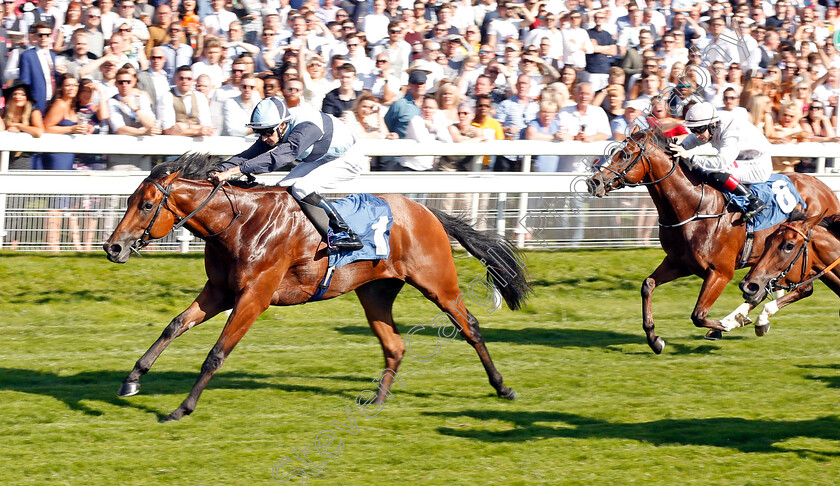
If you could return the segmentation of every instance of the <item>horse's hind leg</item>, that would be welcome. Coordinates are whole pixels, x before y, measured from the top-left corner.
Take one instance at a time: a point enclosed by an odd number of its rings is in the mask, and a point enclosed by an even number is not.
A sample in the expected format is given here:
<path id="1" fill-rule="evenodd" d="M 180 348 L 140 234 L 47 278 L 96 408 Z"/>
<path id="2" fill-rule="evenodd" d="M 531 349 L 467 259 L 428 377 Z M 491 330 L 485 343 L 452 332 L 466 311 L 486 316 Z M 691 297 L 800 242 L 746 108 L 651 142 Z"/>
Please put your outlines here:
<path id="1" fill-rule="evenodd" d="M 404 285 L 403 280 L 393 279 L 384 279 L 370 282 L 356 289 L 357 295 L 363 307 L 371 329 L 380 341 L 383 350 L 385 361 L 385 369 L 380 376 L 379 389 L 376 399 L 376 403 L 381 403 L 390 395 L 389 391 L 400 364 L 405 351 L 405 347 L 402 339 L 399 335 L 393 320 L 392 311 L 393 302 Z"/>
<path id="2" fill-rule="evenodd" d="M 666 257 L 654 271 L 650 276 L 646 278 L 641 288 L 643 320 L 643 328 L 646 334 L 647 341 L 650 347 L 656 354 L 660 354 L 664 348 L 665 343 L 660 337 L 655 334 L 655 329 L 652 311 L 652 294 L 656 287 L 663 284 L 688 275 L 689 273 L 679 266 L 674 264 Z"/>
<path id="3" fill-rule="evenodd" d="M 152 346 L 147 351 L 136 363 L 133 369 L 125 379 L 118 393 L 120 397 L 132 396 L 139 392 L 139 379 L 148 372 L 155 361 L 170 343 L 176 338 L 191 328 L 213 317 L 223 310 L 231 307 L 232 301 L 224 292 L 214 287 L 208 281 L 202 291 L 188 308 L 172 320 Z"/>
<path id="4" fill-rule="evenodd" d="M 458 287 L 457 278 L 453 262 L 450 275 L 446 275 L 446 270 L 439 274 L 430 274 L 431 278 L 419 280 L 409 279 L 409 283 L 419 289 L 428 299 L 432 301 L 444 312 L 457 323 L 461 336 L 475 349 L 486 371 L 489 381 L 499 396 L 511 400 L 516 398 L 516 393 L 503 384 L 503 378 L 496 368 L 486 347 L 484 339 L 480 331 L 478 320 L 468 311 L 464 302 L 464 296 Z"/>

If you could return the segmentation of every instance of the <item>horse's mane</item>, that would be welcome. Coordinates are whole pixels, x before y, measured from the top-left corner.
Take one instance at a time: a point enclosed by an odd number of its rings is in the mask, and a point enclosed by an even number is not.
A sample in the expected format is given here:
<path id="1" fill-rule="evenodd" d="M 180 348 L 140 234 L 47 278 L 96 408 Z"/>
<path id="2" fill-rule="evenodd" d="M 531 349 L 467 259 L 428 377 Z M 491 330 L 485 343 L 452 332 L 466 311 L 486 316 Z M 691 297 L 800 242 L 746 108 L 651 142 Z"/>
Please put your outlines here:
<path id="1" fill-rule="evenodd" d="M 160 179 L 177 172 L 181 172 L 179 178 L 190 180 L 207 180 L 212 172 L 216 170 L 217 165 L 223 160 L 219 157 L 203 153 L 190 152 L 182 155 L 176 160 L 164 162 L 154 167 L 150 173 L 149 178 L 154 179 Z M 262 185 L 256 183 L 250 182 L 231 180 L 230 183 L 235 186 L 248 188 Z"/>
<path id="2" fill-rule="evenodd" d="M 824 227 L 831 233 L 836 237 L 840 237 L 840 214 L 835 214 L 826 217 L 821 221 L 820 221 L 819 225 Z"/>
<path id="3" fill-rule="evenodd" d="M 788 222 L 791 222 L 804 221 L 808 219 L 808 215 L 805 213 L 799 210 L 793 210 L 788 218 Z"/>
<path id="4" fill-rule="evenodd" d="M 630 136 L 636 142 L 646 143 L 653 142 L 655 145 L 666 153 L 669 153 L 669 139 L 664 134 L 659 126 L 655 126 L 647 129 L 637 131 Z"/>

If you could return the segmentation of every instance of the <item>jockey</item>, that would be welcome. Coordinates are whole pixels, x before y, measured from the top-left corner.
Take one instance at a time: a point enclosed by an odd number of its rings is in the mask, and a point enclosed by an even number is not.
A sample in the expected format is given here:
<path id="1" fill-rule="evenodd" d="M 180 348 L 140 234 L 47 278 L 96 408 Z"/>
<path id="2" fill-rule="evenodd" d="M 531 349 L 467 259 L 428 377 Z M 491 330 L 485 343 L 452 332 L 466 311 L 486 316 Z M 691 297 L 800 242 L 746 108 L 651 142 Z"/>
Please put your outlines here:
<path id="1" fill-rule="evenodd" d="M 334 188 L 337 183 L 355 179 L 363 171 L 363 156 L 354 148 L 355 138 L 343 122 L 310 106 L 301 106 L 290 109 L 282 99 L 272 97 L 261 100 L 253 110 L 250 122 L 246 125 L 261 137 L 250 148 L 218 165 L 210 178 L 223 181 L 241 174 L 259 174 L 277 170 L 295 161 L 301 161 L 278 185 L 290 188 L 290 192 L 307 216 L 330 247 L 330 251 L 344 250 L 349 251 L 361 249 L 364 245 L 328 200 L 322 198 L 318 191 Z M 319 221 L 315 207 L 323 209 L 329 218 L 328 226 Z M 336 235 L 345 231 L 349 237 L 330 241 L 327 237 L 329 227 Z"/>
<path id="2" fill-rule="evenodd" d="M 692 133 L 679 144 L 669 144 L 675 157 L 683 157 L 691 169 L 697 169 L 713 187 L 719 190 L 724 189 L 737 196 L 746 196 L 749 201 L 748 206 L 744 213 L 744 220 L 749 222 L 765 208 L 765 204 L 741 183 L 749 184 L 765 182 L 772 173 L 772 163 L 769 142 L 761 131 L 747 120 L 735 117 L 729 112 L 723 111 L 717 112 L 710 102 L 702 102 L 693 105 L 687 112 L 684 125 Z M 708 142 L 719 152 L 714 156 L 686 155 L 686 151 Z"/>

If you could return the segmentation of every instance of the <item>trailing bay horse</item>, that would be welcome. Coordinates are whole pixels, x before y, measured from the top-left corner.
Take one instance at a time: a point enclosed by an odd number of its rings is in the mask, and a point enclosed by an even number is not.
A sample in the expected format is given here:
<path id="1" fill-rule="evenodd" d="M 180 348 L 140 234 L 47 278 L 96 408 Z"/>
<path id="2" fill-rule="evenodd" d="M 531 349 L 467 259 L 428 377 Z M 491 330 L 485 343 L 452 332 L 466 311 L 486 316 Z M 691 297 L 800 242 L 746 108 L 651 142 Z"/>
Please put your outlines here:
<path id="1" fill-rule="evenodd" d="M 206 179 L 218 160 L 205 155 L 188 154 L 173 162 L 157 165 L 129 198 L 125 215 L 103 247 L 110 262 L 125 263 L 133 252 L 182 225 L 205 241 L 205 268 L 208 279 L 195 301 L 168 325 L 157 340 L 137 362 L 124 381 L 118 395 L 131 396 L 139 392 L 139 380 L 173 339 L 221 312 L 232 308 L 221 335 L 204 362 L 197 382 L 181 405 L 162 420 L 177 420 L 193 411 L 205 386 L 260 314 L 271 305 L 284 306 L 305 303 L 316 293 L 328 267 L 327 247 L 291 195 L 282 188 L 240 183 L 214 185 Z M 425 207 L 399 195 L 386 195 L 394 220 L 390 236 L 391 254 L 382 261 L 358 261 L 336 269 L 324 300 L 355 290 L 374 334 L 379 338 L 386 361 L 377 401 L 384 400 L 406 350 L 392 317 L 392 304 L 406 281 L 445 312 L 459 329 L 461 335 L 476 351 L 498 396 L 513 399 L 516 392 L 504 385 L 485 345 L 477 320 L 465 307 L 451 250 L 449 235 L 486 265 L 490 284 L 498 291 L 512 310 L 519 309 L 531 291 L 523 261 L 517 250 L 505 239 L 480 233 L 462 220 Z"/>
<path id="2" fill-rule="evenodd" d="M 636 132 L 595 169 L 595 173 L 586 181 L 590 194 L 599 197 L 623 187 L 646 186 L 659 214 L 659 240 L 667 256 L 641 286 L 643 322 L 648 344 L 655 353 L 660 354 L 666 344 L 655 332 L 652 310 L 652 293 L 657 286 L 688 275 L 696 275 L 703 279 L 703 284 L 691 317 L 694 326 L 710 328 L 709 334 L 738 327 L 753 306 L 745 302 L 722 321 L 707 318 L 710 309 L 733 276 L 745 245 L 746 227 L 740 223 L 740 213 L 728 209 L 724 196 L 701 180 L 671 156 L 666 137 L 657 129 Z M 822 214 L 826 212 L 840 212 L 840 204 L 830 188 L 814 177 L 796 173 L 789 176 L 807 206 L 807 214 Z M 755 233 L 754 244 L 744 266 L 752 266 L 764 251 L 764 239 L 774 231 L 775 227 Z M 832 275 L 827 275 L 822 279 L 836 291 L 840 289 L 840 280 Z M 756 327 L 756 335 L 762 335 L 765 329 Z M 790 299 L 802 298 L 801 292 Z"/>
<path id="3" fill-rule="evenodd" d="M 790 290 L 789 296 L 796 291 L 800 291 L 806 296 L 813 292 L 813 282 L 829 272 L 840 279 L 840 219 L 840 215 L 808 217 L 799 211 L 791 215 L 786 223 L 781 224 L 775 232 L 767 238 L 764 252 L 740 284 L 744 299 L 754 305 L 758 304 L 771 292 L 779 290 Z M 764 322 L 777 311 L 788 303 L 782 298 L 766 304 L 759 319 L 759 323 Z"/>

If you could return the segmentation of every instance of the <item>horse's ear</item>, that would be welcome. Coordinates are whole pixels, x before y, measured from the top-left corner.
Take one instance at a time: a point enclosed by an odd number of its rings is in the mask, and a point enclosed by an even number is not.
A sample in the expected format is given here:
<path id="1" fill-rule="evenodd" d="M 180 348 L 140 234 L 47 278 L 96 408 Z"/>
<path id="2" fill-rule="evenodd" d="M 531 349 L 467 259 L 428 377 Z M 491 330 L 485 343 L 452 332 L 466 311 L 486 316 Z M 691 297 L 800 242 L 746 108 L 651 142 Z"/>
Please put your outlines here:
<path id="1" fill-rule="evenodd" d="M 180 171 L 171 171 L 173 172 L 168 172 L 162 182 L 167 185 L 172 183 L 173 181 L 179 177 L 180 173 Z"/>
<path id="2" fill-rule="evenodd" d="M 807 218 L 803 224 L 803 228 L 805 231 L 809 231 L 822 221 L 824 220 L 828 212 L 828 208 L 821 213 L 817 215 Z"/>

